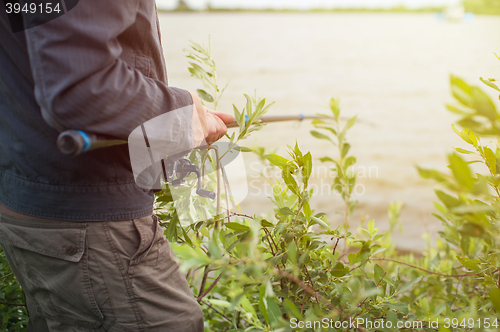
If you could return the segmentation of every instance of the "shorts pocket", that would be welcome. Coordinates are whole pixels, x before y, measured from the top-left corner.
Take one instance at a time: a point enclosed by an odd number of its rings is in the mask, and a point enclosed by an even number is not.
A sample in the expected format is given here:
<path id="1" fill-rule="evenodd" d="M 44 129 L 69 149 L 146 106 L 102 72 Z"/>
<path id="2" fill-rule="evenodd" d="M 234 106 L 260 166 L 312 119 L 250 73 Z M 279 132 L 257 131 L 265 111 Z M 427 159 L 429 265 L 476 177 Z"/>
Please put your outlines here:
<path id="1" fill-rule="evenodd" d="M 140 245 L 137 251 L 131 259 L 131 267 L 138 265 L 156 267 L 158 262 L 159 248 L 158 239 L 162 232 L 160 226 L 159 226 L 157 217 L 153 215 L 153 216 L 144 217 L 139 219 L 134 219 L 134 224 L 140 237 Z"/>
<path id="2" fill-rule="evenodd" d="M 1 222 L 0 227 L 0 243 L 9 245 L 12 261 L 17 267 L 27 290 L 38 303 L 44 316 L 74 326 L 78 326 L 89 329 L 95 329 L 103 324 L 103 316 L 97 304 L 93 293 L 89 275 L 88 256 L 88 250 L 86 250 L 86 224 L 68 223 L 19 222 L 13 223 Z"/>

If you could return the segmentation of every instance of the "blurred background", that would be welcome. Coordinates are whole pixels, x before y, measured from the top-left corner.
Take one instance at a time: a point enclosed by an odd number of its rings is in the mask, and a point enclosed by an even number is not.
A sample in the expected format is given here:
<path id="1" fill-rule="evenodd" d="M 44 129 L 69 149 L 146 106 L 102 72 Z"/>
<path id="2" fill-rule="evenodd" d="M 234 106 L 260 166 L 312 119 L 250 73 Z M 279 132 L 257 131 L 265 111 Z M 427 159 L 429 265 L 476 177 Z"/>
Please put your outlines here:
<path id="1" fill-rule="evenodd" d="M 419 178 L 415 165 L 446 170 L 446 155 L 455 147 L 465 147 L 449 126 L 456 118 L 445 109 L 445 103 L 453 102 L 449 86 L 449 75 L 454 74 L 464 78 L 470 83 L 483 86 L 478 77 L 500 77 L 500 63 L 492 52 L 500 53 L 500 0 L 309 0 L 157 0 L 164 49 L 170 85 L 192 90 L 201 89 L 201 84 L 187 72 L 188 61 L 183 50 L 189 46 L 189 39 L 208 47 L 208 36 L 212 36 L 213 56 L 218 66 L 218 78 L 222 88 L 227 80 L 231 80 L 220 105 L 220 110 L 232 113 L 232 103 L 241 109 L 245 105 L 244 93 L 253 94 L 276 102 L 269 115 L 328 113 L 326 106 L 331 96 L 340 98 L 344 117 L 358 115 L 359 121 L 348 136 L 358 167 L 358 208 L 350 226 L 355 228 L 361 220 L 375 219 L 377 227 L 382 230 L 388 229 L 387 210 L 390 202 L 400 200 L 404 205 L 401 217 L 403 232 L 393 237 L 401 251 L 420 251 L 426 244 L 423 233 L 436 234 L 440 229 L 440 221 L 433 217 L 434 184 Z M 319 157 L 335 154 L 336 150 L 325 141 L 313 138 L 309 133 L 313 128 L 309 122 L 270 124 L 241 145 L 259 145 L 284 155 L 286 146 L 298 143 L 303 151 L 311 151 L 316 166 L 320 166 Z M 241 206 L 243 212 L 249 214 L 268 213 L 273 205 L 262 188 L 267 187 L 267 194 L 271 194 L 267 179 L 259 176 L 252 163 L 258 162 L 258 156 L 248 153 L 246 157 L 250 194 Z M 311 201 L 316 212 L 327 212 L 333 228 L 343 222 L 341 197 L 328 190 L 320 190 Z M 318 171 L 314 181 L 320 187 L 334 182 L 324 171 Z"/>

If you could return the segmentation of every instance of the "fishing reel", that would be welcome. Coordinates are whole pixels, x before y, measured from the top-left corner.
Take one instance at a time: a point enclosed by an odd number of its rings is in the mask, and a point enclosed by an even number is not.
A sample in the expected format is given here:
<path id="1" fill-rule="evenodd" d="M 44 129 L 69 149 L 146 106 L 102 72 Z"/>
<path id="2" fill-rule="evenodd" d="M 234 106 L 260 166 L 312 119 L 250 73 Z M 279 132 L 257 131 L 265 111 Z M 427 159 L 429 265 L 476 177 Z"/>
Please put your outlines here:
<path id="1" fill-rule="evenodd" d="M 129 143 L 129 152 L 136 162 L 132 162 L 136 184 L 146 192 L 152 191 L 157 192 L 163 189 L 161 177 L 173 187 L 178 187 L 185 183 L 185 178 L 192 173 L 196 174 L 197 178 L 197 186 L 196 195 L 214 200 L 218 195 L 211 191 L 202 189 L 202 173 L 199 167 L 193 164 L 186 157 L 190 151 L 186 151 L 170 155 L 166 158 L 159 158 L 159 154 L 165 156 L 164 152 L 158 152 L 158 149 L 152 149 L 143 124 L 137 129 L 141 129 L 133 140 L 126 141 L 118 140 L 113 140 L 108 137 L 88 134 L 82 131 L 72 130 L 65 131 L 59 135 L 57 143 L 59 149 L 64 155 L 76 156 L 96 149 Z M 219 165 L 218 148 L 220 143 L 207 146 L 200 146 L 196 148 L 201 150 L 206 149 L 216 151 L 217 170 L 223 166 Z M 228 163 L 237 157 L 237 153 L 230 152 L 225 160 Z M 230 147 L 225 146 L 224 151 Z M 217 188 L 221 188 L 218 184 Z M 220 181 L 219 176 L 217 181 Z"/>
<path id="2" fill-rule="evenodd" d="M 162 160 L 163 174 L 165 181 L 169 182 L 172 187 L 177 187 L 185 183 L 184 179 L 192 173 L 195 173 L 197 177 L 197 187 L 196 194 L 202 197 L 210 198 L 212 200 L 216 198 L 216 194 L 214 192 L 202 189 L 201 186 L 202 177 L 199 167 L 191 163 L 188 159 L 184 158 L 177 158 L 174 156 Z M 175 179 L 173 178 L 178 177 Z"/>

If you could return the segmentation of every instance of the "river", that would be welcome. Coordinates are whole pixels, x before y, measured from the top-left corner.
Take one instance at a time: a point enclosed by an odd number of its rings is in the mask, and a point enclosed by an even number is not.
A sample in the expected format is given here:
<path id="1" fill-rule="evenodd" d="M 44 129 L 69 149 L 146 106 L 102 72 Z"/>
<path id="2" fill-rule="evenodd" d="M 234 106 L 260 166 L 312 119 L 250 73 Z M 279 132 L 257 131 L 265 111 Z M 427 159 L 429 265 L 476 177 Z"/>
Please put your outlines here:
<path id="1" fill-rule="evenodd" d="M 344 117 L 358 115 L 359 122 L 347 135 L 357 160 L 358 183 L 356 199 L 360 202 L 350 224 L 355 229 L 361 220 L 375 219 L 380 231 L 388 228 L 387 207 L 391 201 L 402 201 L 404 205 L 401 217 L 403 232 L 394 236 L 399 250 L 419 251 L 427 244 L 422 235 L 427 231 L 435 238 L 442 225 L 433 215 L 434 183 L 419 178 L 415 165 L 431 167 L 446 171 L 446 155 L 455 147 L 464 147 L 449 125 L 457 118 L 445 110 L 445 104 L 452 101 L 448 79 L 451 73 L 465 78 L 468 82 L 480 85 L 479 77 L 500 77 L 500 63 L 492 53 L 500 54 L 500 16 L 476 16 L 471 22 L 446 22 L 431 14 L 351 13 L 160 13 L 161 30 L 170 85 L 193 90 L 201 86 L 187 71 L 188 62 L 183 53 L 190 40 L 207 45 L 208 35 L 213 37 L 213 56 L 217 62 L 219 82 L 231 81 L 220 105 L 220 110 L 231 112 L 233 103 L 242 108 L 245 102 L 243 94 L 254 94 L 276 102 L 269 112 L 274 115 L 327 112 L 326 106 L 331 96 L 340 98 Z M 257 144 L 284 155 L 286 146 L 298 142 L 302 150 L 311 152 L 317 166 L 321 165 L 318 158 L 324 156 L 335 156 L 335 149 L 327 142 L 310 137 L 311 124 L 305 122 L 270 124 L 241 145 L 250 146 Z M 329 222 L 335 227 L 342 223 L 342 201 L 324 185 L 331 182 L 325 169 L 317 167 L 314 181 L 318 189 L 311 208 L 329 214 Z M 268 212 L 273 207 L 263 189 L 268 188 L 267 180 L 259 177 L 248 162 L 247 177 L 250 193 L 241 205 L 242 211 L 248 214 Z M 252 162 L 258 161 L 256 157 L 245 157 Z"/>

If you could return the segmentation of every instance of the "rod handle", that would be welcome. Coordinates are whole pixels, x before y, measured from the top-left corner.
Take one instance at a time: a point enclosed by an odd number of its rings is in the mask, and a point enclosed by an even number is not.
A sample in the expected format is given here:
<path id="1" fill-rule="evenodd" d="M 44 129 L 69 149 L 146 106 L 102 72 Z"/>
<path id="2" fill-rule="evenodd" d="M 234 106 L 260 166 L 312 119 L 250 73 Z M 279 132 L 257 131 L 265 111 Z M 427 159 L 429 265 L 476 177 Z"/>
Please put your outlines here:
<path id="1" fill-rule="evenodd" d="M 100 148 L 123 144 L 127 144 L 127 141 L 107 138 L 101 136 L 88 134 L 82 131 L 78 130 L 68 130 L 61 133 L 58 137 L 57 142 L 57 146 L 61 153 L 71 156 L 76 156 L 81 154 L 95 149 Z"/>

